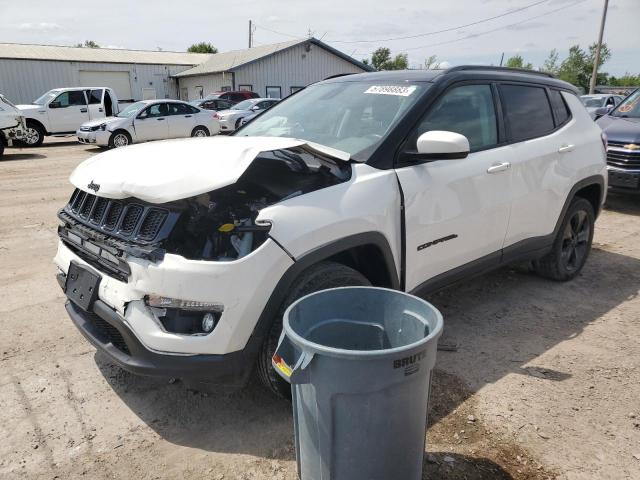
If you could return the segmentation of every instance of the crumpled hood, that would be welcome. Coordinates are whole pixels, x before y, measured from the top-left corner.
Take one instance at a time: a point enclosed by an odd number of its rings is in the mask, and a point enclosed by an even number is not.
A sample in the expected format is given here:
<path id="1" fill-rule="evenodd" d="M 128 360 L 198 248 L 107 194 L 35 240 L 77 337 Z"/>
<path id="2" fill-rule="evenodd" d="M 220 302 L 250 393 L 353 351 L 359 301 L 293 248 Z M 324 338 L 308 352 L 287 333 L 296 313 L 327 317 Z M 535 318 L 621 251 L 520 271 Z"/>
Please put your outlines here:
<path id="1" fill-rule="evenodd" d="M 195 138 L 161 141 L 145 144 L 134 145 L 108 151 L 94 156 L 80 164 L 71 174 L 70 181 L 77 188 L 104 197 L 118 199 L 133 197 L 152 203 L 164 203 L 190 197 L 221 188 L 234 183 L 261 152 L 285 149 L 304 145 L 337 160 L 349 161 L 349 154 L 332 148 L 297 139 L 278 137 L 217 137 Z"/>
<path id="2" fill-rule="evenodd" d="M 131 121 L 131 119 L 123 118 L 113 116 L 111 117 L 101 118 L 89 121 L 82 124 L 81 126 L 87 127 L 91 127 L 98 126 L 103 124 L 107 124 L 107 125 L 127 120 Z"/>

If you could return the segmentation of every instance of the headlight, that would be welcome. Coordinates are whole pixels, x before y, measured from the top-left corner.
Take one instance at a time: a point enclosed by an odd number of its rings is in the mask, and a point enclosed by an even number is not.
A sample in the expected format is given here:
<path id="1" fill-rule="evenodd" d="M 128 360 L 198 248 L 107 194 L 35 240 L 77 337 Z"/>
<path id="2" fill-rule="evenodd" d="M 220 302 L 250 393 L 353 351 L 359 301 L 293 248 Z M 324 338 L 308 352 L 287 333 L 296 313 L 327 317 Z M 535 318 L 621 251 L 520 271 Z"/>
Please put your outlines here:
<path id="1" fill-rule="evenodd" d="M 95 131 L 99 130 L 104 131 L 106 130 L 106 123 L 98 125 L 97 126 L 91 127 L 90 131 Z"/>

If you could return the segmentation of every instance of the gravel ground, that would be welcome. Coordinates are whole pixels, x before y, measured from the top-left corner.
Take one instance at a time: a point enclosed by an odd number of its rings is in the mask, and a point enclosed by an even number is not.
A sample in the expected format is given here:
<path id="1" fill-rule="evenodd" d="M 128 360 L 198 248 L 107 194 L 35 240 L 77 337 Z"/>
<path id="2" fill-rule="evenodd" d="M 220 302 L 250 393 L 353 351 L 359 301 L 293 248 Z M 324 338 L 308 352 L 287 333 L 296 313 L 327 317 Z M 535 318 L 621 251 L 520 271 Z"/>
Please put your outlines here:
<path id="1" fill-rule="evenodd" d="M 640 277 L 640 198 L 613 196 L 598 221 L 592 254 L 580 278 L 562 285 L 541 279 L 520 268 L 504 269 L 463 283 L 428 298 L 445 314 L 445 342 L 458 345 L 456 351 L 440 351 L 434 379 L 424 478 L 465 479 L 640 479 L 640 346 L 639 301 Z M 98 151 L 66 139 L 47 140 L 42 149 L 7 150 L 0 164 L 0 282 L 0 324 L 4 333 L 0 338 L 0 477 L 4 479 L 134 478 L 295 479 L 295 465 L 289 404 L 273 398 L 256 384 L 230 397 L 189 391 L 179 382 L 134 377 L 107 362 L 77 332 L 63 310 L 64 298 L 55 280 L 52 260 L 56 246 L 56 213 L 73 190 L 66 179 L 76 164 Z"/>

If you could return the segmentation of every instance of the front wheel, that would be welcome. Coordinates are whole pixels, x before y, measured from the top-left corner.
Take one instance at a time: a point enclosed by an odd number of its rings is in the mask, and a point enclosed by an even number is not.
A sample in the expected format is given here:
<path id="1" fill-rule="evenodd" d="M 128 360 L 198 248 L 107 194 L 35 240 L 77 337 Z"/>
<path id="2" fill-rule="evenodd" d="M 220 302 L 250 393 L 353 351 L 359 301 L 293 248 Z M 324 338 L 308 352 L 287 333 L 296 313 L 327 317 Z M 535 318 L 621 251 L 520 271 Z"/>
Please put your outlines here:
<path id="1" fill-rule="evenodd" d="M 194 128 L 191 134 L 192 137 L 208 137 L 209 135 L 209 131 L 206 127 L 200 126 Z"/>
<path id="2" fill-rule="evenodd" d="M 312 266 L 297 278 L 289 294 L 282 304 L 259 354 L 256 367 L 256 372 L 260 382 L 272 392 L 280 397 L 289 398 L 291 393 L 290 386 L 273 368 L 271 359 L 276 350 L 283 327 L 283 315 L 286 309 L 296 300 L 308 294 L 322 290 L 332 288 L 350 286 L 367 286 L 371 285 L 368 279 L 359 272 L 347 266 L 335 262 L 325 261 Z"/>
<path id="3" fill-rule="evenodd" d="M 21 141 L 25 146 L 30 147 L 38 147 L 43 143 L 45 132 L 42 126 L 32 121 L 27 121 L 26 129 L 24 137 Z"/>
<path id="4" fill-rule="evenodd" d="M 127 146 L 131 144 L 132 142 L 131 136 L 127 132 L 119 130 L 112 134 L 109 140 L 109 148 L 118 148 Z"/>
<path id="5" fill-rule="evenodd" d="M 565 281 L 570 280 L 577 276 L 583 267 L 590 252 L 594 233 L 595 217 L 593 208 L 589 201 L 576 196 L 571 203 L 566 213 L 551 250 L 546 256 L 534 262 L 534 267 L 537 273 L 544 277 L 559 281 Z"/>

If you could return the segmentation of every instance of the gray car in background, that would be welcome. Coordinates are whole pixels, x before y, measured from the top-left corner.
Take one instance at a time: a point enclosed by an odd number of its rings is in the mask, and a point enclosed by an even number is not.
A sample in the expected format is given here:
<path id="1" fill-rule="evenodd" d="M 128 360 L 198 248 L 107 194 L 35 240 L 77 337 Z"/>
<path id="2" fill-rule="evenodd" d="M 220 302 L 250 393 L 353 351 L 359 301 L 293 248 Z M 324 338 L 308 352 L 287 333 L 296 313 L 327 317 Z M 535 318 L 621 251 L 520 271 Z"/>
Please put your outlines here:
<path id="1" fill-rule="evenodd" d="M 596 111 L 601 108 L 606 108 L 609 112 L 618 105 L 625 97 L 621 95 L 607 94 L 592 94 L 590 95 L 582 95 L 580 98 L 582 102 L 585 106 L 591 117 L 591 118 L 595 120 L 597 116 Z"/>
<path id="2" fill-rule="evenodd" d="M 244 118 L 250 116 L 254 116 L 264 111 L 279 102 L 281 99 L 265 98 L 257 98 L 245 100 L 235 105 L 227 110 L 219 111 L 214 115 L 220 123 L 220 132 L 232 132 L 239 128 Z"/>

